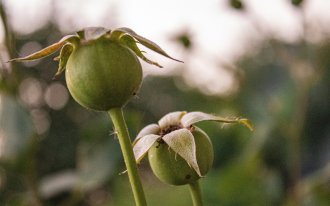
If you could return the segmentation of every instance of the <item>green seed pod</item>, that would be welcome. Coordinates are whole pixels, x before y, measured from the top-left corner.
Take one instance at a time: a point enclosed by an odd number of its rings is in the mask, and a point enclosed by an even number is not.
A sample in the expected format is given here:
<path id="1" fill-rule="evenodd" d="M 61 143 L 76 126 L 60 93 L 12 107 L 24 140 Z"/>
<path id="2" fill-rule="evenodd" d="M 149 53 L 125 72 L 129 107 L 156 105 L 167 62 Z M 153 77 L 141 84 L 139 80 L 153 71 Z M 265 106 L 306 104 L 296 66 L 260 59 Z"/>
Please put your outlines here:
<path id="1" fill-rule="evenodd" d="M 170 56 L 155 43 L 139 35 L 129 28 L 119 28 L 111 30 L 100 27 L 89 27 L 77 32 L 76 35 L 69 35 L 65 36 L 59 41 L 41 50 L 27 56 L 13 59 L 9 61 L 21 62 L 39 59 L 47 56 L 61 49 L 60 55 L 53 60 L 59 61 L 59 66 L 55 77 L 62 73 L 66 68 L 66 81 L 70 92 L 75 100 L 81 105 L 90 109 L 102 111 L 108 111 L 113 108 L 118 108 L 122 107 L 137 93 L 142 81 L 142 69 L 138 57 L 150 64 L 160 67 L 162 66 L 144 56 L 143 52 L 139 48 L 136 44 L 141 44 L 163 56 L 179 62 L 183 62 Z"/>
<path id="2" fill-rule="evenodd" d="M 174 152 L 165 142 L 161 141 L 159 142 L 155 142 L 148 152 L 148 156 L 150 165 L 154 174 L 162 181 L 169 184 L 174 185 L 182 185 L 191 183 L 197 181 L 200 177 L 193 168 L 189 166 L 187 162 L 181 157 Z M 196 148 L 196 153 L 197 161 L 200 171 L 203 176 L 207 174 L 212 165 L 214 157 L 212 144 L 208 136 L 205 132 L 198 128 L 194 126 L 192 133 L 194 137 Z"/>
<path id="3" fill-rule="evenodd" d="M 235 123 L 239 123 L 244 125 L 251 130 L 253 130 L 253 126 L 249 120 L 244 118 L 225 118 L 218 116 L 197 111 L 188 113 L 184 111 L 175 111 L 167 114 L 160 119 L 157 124 L 151 124 L 144 127 L 137 135 L 133 143 L 133 150 L 136 161 L 138 164 L 147 155 L 154 174 L 163 182 L 174 185 L 181 185 L 194 183 L 196 181 L 207 174 L 212 165 L 214 156 L 213 151 L 213 147 L 209 137 L 206 133 L 194 125 L 199 122 L 206 121 L 213 121 L 230 124 Z"/>
<path id="4" fill-rule="evenodd" d="M 122 107 L 137 93 L 142 81 L 142 67 L 136 55 L 129 49 L 115 42 L 99 39 L 85 45 L 80 45 L 74 49 L 70 56 L 66 65 L 66 80 L 69 91 L 75 100 L 82 105 L 91 109 L 103 111 L 107 111 L 115 107 Z"/>

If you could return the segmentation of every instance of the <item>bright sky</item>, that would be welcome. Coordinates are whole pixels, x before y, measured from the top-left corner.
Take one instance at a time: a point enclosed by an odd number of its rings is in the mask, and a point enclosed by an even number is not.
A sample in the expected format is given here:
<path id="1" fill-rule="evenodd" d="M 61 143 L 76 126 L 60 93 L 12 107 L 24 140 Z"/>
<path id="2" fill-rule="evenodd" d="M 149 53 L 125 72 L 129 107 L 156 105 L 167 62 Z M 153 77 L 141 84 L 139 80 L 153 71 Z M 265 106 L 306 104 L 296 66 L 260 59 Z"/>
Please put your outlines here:
<path id="1" fill-rule="evenodd" d="M 256 23 L 265 31 L 285 41 L 292 42 L 298 40 L 302 33 L 298 10 L 289 4 L 289 0 L 246 0 L 250 14 L 250 18 L 238 12 L 228 9 L 227 0 L 168 0 L 164 1 L 146 0 L 52 0 L 5 0 L 6 8 L 9 14 L 12 25 L 16 32 L 23 34 L 28 34 L 42 27 L 51 19 L 58 25 L 64 33 L 70 33 L 87 26 L 103 26 L 108 28 L 121 27 L 129 27 L 138 33 L 156 42 L 173 56 L 185 61 L 185 79 L 188 84 L 197 87 L 210 94 L 224 94 L 236 88 L 231 73 L 219 67 L 220 63 L 230 64 L 234 60 L 241 55 L 260 38 L 259 31 L 255 28 Z M 320 26 L 329 25 L 330 19 L 330 0 L 307 0 L 305 8 L 307 19 Z M 193 39 L 197 49 L 190 55 L 185 55 L 183 49 L 174 44 L 169 37 L 186 30 L 193 34 Z M 160 62 L 165 68 L 161 70 L 153 67 L 146 66 L 146 72 L 166 74 L 170 69 L 182 65 L 149 52 L 148 53 L 151 58 Z"/>

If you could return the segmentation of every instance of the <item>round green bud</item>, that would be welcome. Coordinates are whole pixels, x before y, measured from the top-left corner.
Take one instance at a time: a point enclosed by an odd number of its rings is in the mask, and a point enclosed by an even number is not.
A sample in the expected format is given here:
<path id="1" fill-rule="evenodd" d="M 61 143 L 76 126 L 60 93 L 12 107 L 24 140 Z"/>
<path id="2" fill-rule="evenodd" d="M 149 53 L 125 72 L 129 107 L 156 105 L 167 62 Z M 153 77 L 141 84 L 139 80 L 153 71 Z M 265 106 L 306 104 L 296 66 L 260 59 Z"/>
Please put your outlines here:
<path id="1" fill-rule="evenodd" d="M 87 108 L 100 111 L 107 111 L 116 107 L 123 107 L 137 92 L 140 87 L 142 80 L 142 67 L 137 57 L 132 51 L 116 42 L 107 40 L 101 38 L 96 40 L 76 45 L 68 60 L 66 67 L 66 80 L 67 86 L 72 96 L 78 103 Z"/>
<path id="2" fill-rule="evenodd" d="M 154 174 L 162 181 L 169 184 L 174 185 L 182 185 L 191 183 L 197 181 L 200 177 L 193 168 L 189 166 L 187 162 L 180 156 L 173 151 L 165 142 L 161 141 L 155 143 L 148 152 L 148 156 L 150 165 Z M 192 134 L 193 134 L 196 146 L 196 151 L 197 161 L 200 171 L 203 176 L 207 174 L 213 163 L 214 156 L 213 151 L 213 147 L 211 142 L 208 136 L 205 132 L 198 128 L 194 126 Z"/>

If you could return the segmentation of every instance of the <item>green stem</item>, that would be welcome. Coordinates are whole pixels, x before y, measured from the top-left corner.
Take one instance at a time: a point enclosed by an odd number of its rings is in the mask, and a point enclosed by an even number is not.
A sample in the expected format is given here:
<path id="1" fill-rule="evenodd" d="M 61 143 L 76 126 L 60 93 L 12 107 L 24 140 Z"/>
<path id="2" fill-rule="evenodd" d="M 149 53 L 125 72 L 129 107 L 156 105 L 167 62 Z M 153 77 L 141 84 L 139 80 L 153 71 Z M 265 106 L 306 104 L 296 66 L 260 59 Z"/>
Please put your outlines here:
<path id="1" fill-rule="evenodd" d="M 195 182 L 189 184 L 190 192 L 192 198 L 193 204 L 193 206 L 203 206 L 202 199 L 201 189 L 200 186 L 199 181 L 195 181 Z"/>
<path id="2" fill-rule="evenodd" d="M 128 174 L 136 205 L 139 206 L 145 206 L 147 205 L 142 185 L 138 174 L 137 167 L 132 147 L 127 128 L 125 120 L 123 114 L 122 108 L 114 108 L 109 110 L 109 114 L 113 122 L 119 141 L 121 149 L 127 169 Z"/>

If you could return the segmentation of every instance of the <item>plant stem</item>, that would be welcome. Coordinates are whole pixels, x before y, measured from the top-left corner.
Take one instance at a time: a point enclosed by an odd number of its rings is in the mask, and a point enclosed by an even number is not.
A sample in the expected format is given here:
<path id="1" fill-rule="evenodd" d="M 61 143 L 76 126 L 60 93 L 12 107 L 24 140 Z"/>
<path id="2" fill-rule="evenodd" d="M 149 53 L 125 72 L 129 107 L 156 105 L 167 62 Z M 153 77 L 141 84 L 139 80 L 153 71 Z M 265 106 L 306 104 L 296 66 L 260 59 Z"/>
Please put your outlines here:
<path id="1" fill-rule="evenodd" d="M 202 199 L 201 189 L 200 186 L 199 181 L 195 181 L 195 182 L 189 184 L 190 192 L 192 198 L 193 204 L 193 206 L 203 206 Z"/>
<path id="2" fill-rule="evenodd" d="M 114 108 L 109 110 L 109 114 L 113 122 L 119 141 L 121 149 L 127 169 L 128 174 L 136 205 L 139 206 L 145 206 L 147 205 L 142 185 L 139 176 L 135 159 L 126 124 L 123 114 L 122 108 Z"/>

